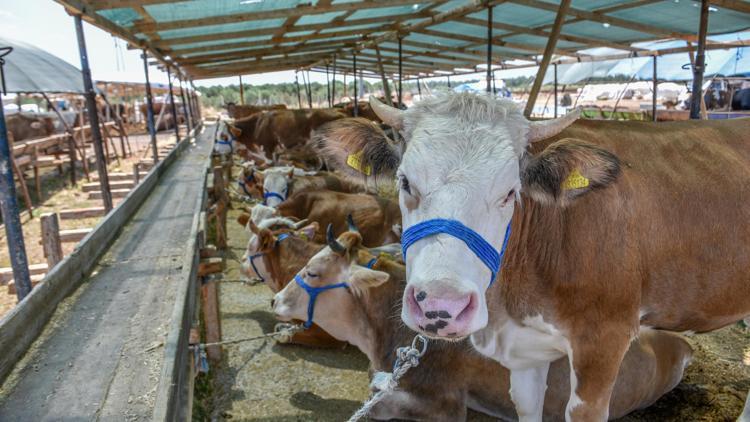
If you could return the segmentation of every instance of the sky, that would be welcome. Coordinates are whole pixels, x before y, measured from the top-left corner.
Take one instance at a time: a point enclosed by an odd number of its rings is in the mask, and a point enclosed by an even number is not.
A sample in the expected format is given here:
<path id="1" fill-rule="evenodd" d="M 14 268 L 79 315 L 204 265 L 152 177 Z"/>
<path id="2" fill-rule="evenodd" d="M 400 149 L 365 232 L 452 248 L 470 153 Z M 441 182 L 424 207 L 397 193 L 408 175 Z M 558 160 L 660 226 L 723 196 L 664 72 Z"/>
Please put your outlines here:
<path id="1" fill-rule="evenodd" d="M 73 18 L 67 14 L 62 6 L 51 0 L 0 0 L 0 37 L 24 41 L 47 51 L 80 68 L 80 62 Z M 145 82 L 142 59 L 139 50 L 128 50 L 126 42 L 106 32 L 84 22 L 84 29 L 92 76 L 96 80 L 135 82 Z M 286 71 L 243 76 L 243 82 L 247 84 L 294 82 L 294 71 Z M 226 85 L 239 83 L 237 77 L 195 80 L 196 86 Z M 152 82 L 167 83 L 167 75 L 151 65 L 149 73 Z M 326 74 L 310 72 L 312 82 L 326 83 Z M 484 75 L 479 74 L 475 76 L 451 78 L 456 82 L 468 79 L 481 79 Z"/>

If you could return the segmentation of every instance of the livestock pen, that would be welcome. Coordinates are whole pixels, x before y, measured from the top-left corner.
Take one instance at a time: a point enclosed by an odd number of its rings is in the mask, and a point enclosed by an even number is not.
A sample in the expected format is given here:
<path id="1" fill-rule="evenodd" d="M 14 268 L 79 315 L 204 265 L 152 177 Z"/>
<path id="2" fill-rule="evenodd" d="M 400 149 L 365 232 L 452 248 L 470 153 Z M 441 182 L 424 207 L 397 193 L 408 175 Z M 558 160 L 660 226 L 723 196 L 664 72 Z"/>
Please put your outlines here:
<path id="1" fill-rule="evenodd" d="M 746 47 L 749 36 L 719 40 L 711 36 L 750 30 L 750 2 L 741 0 L 666 1 L 432 0 L 272 1 L 200 0 L 54 0 L 73 16 L 80 45 L 84 88 L 94 132 L 99 128 L 82 27 L 85 20 L 143 53 L 152 168 L 116 208 L 110 198 L 101 136 L 93 135 L 105 218 L 32 289 L 19 243 L 14 190 L 4 191 L 4 215 L 20 302 L 1 322 L 0 419 L 304 420 L 391 419 L 426 420 L 600 420 L 616 417 L 626 421 L 732 420 L 742 414 L 750 383 L 746 295 L 736 268 L 747 258 L 733 241 L 745 239 L 745 226 L 730 227 L 730 217 L 747 216 L 746 182 L 748 121 L 702 122 L 706 51 Z M 579 118 L 580 110 L 559 106 L 558 67 L 645 57 L 652 122 L 595 122 Z M 202 122 L 193 80 L 294 70 L 297 110 L 289 104 L 247 104 L 241 78 L 239 103 L 227 107 L 233 118 Z M 169 107 L 176 117 L 174 95 L 156 111 L 148 81 L 148 65 L 155 65 L 194 88 L 183 101 L 189 132 L 163 157 L 156 144 L 157 115 Z M 660 57 L 680 54 L 693 72 L 689 122 L 657 123 Z M 530 67 L 535 75 L 521 104 L 500 97 L 496 75 Z M 483 81 L 473 87 L 422 94 L 424 79 L 477 76 Z M 313 109 L 311 76 L 325 74 L 327 108 Z M 710 215 L 701 205 L 720 201 L 734 205 L 714 210 L 720 218 L 705 224 L 686 224 Z M 538 105 L 544 84 L 553 100 L 553 121 Z M 403 81 L 415 81 L 418 94 L 407 109 Z M 364 95 L 362 79 L 379 79 L 383 91 Z M 354 79 L 354 92 L 336 92 L 336 79 Z M 713 331 L 693 337 L 653 329 Z M 644 41 L 678 41 L 666 48 L 645 47 Z"/>

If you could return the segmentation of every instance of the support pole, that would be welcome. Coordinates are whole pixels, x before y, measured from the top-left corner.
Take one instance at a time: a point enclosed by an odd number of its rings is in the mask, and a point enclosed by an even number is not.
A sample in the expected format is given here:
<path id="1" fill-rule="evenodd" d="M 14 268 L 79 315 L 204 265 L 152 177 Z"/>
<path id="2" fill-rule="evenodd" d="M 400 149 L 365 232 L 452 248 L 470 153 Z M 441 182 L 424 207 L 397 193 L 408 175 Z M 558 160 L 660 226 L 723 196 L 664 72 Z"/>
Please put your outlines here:
<path id="1" fill-rule="evenodd" d="M 524 110 L 524 114 L 528 119 L 532 112 L 553 54 L 555 50 L 557 41 L 559 37 L 571 0 L 561 0 L 559 8 L 545 48 L 541 62 Z"/>
<path id="2" fill-rule="evenodd" d="M 451 88 L 450 74 L 449 76 L 448 74 L 447 78 L 447 82 L 448 88 Z"/>
<path id="3" fill-rule="evenodd" d="M 300 109 L 302 108 L 301 97 L 301 93 L 299 84 L 298 71 L 295 71 L 295 81 L 296 91 L 298 99 L 298 108 Z"/>
<path id="4" fill-rule="evenodd" d="M 553 66 L 554 72 L 554 83 L 553 87 L 554 91 L 554 118 L 558 118 L 558 65 L 556 62 Z"/>
<path id="5" fill-rule="evenodd" d="M 147 124 L 151 139 L 152 155 L 154 164 L 158 163 L 158 154 L 156 132 L 156 128 L 154 120 L 153 99 L 149 78 L 148 57 L 145 49 L 143 49 L 142 59 L 143 59 L 145 79 L 145 83 L 147 106 Z"/>
<path id="6" fill-rule="evenodd" d="M 701 0 L 701 6 L 700 25 L 699 27 L 697 53 L 695 59 L 695 64 L 693 67 L 693 77 L 692 92 L 690 108 L 690 119 L 700 119 L 701 105 L 701 99 L 703 95 L 703 75 L 705 68 L 705 51 L 708 22 L 709 8 L 709 0 Z"/>
<path id="7" fill-rule="evenodd" d="M 333 59 L 332 80 L 331 94 L 332 100 L 332 104 L 335 105 L 336 103 L 335 95 L 336 87 L 336 73 L 337 69 L 336 56 L 334 53 Z"/>
<path id="8" fill-rule="evenodd" d="M 326 90 L 327 97 L 327 101 L 330 109 L 331 107 L 332 109 L 332 104 L 330 87 L 329 66 L 327 62 L 325 68 L 327 86 L 326 84 L 327 92 Z"/>
<path id="9" fill-rule="evenodd" d="M 493 6 L 489 5 L 487 9 L 487 57 L 486 86 L 486 90 L 488 93 L 492 92 L 492 55 L 493 33 Z"/>
<path id="10" fill-rule="evenodd" d="M 189 107 L 185 95 L 182 83 L 182 79 L 178 76 L 178 83 L 180 88 L 180 92 L 183 110 L 185 116 L 188 135 L 192 129 L 192 125 L 191 118 L 189 112 Z"/>
<path id="11" fill-rule="evenodd" d="M 353 55 L 353 65 L 354 97 L 354 106 L 353 111 L 354 117 L 358 117 L 359 110 L 358 109 L 358 101 L 357 78 L 356 79 L 357 72 L 357 57 L 355 52 Z"/>
<path id="12" fill-rule="evenodd" d="M 403 80 L 402 74 L 403 70 L 402 65 L 402 38 L 400 35 L 398 38 L 398 74 L 399 72 L 398 82 L 397 106 L 401 109 L 403 96 L 402 93 L 402 78 Z"/>
<path id="13" fill-rule="evenodd" d="M 60 237 L 60 233 L 58 215 L 55 213 L 45 213 L 40 217 L 41 229 L 41 235 L 44 255 L 47 261 L 48 271 L 52 269 L 55 265 L 63 259 L 62 243 Z"/>
<path id="14" fill-rule="evenodd" d="M 172 115 L 176 138 L 176 143 L 180 142 L 178 118 L 176 107 L 173 90 L 173 86 L 171 76 L 171 70 L 168 65 L 166 69 L 167 71 L 168 81 L 170 101 Z"/>
<path id="15" fill-rule="evenodd" d="M 243 84 L 241 75 L 239 75 L 239 87 L 240 103 L 241 105 L 245 105 L 244 85 Z"/>
<path id="16" fill-rule="evenodd" d="M 422 97 L 421 87 L 421 83 L 419 78 L 416 79 L 418 94 L 420 98 L 420 102 L 422 100 L 421 95 Z"/>
<path id="17" fill-rule="evenodd" d="M 392 106 L 392 95 L 382 62 L 380 51 L 379 47 L 376 44 L 375 48 L 377 56 L 377 60 L 378 70 L 380 73 L 383 86 L 383 90 L 385 99 L 385 103 Z"/>
<path id="18" fill-rule="evenodd" d="M 657 108 L 657 91 L 658 87 L 657 64 L 657 57 L 659 56 L 654 55 L 653 58 L 652 86 L 652 119 L 655 123 L 657 120 L 657 114 L 656 116 Z"/>
<path id="19" fill-rule="evenodd" d="M 89 123 L 95 151 L 97 168 L 102 196 L 103 203 L 106 213 L 112 210 L 113 206 L 110 189 L 105 157 L 102 142 L 102 135 L 100 129 L 94 88 L 91 75 L 82 24 L 82 19 L 80 14 L 74 16 L 74 19 L 78 42 L 86 101 L 86 106 L 89 118 Z"/>
<path id="20" fill-rule="evenodd" d="M 9 144 L 3 108 L 2 97 L 0 99 L 0 204 L 9 252 L 16 288 L 16 294 L 19 301 L 29 294 L 32 288 L 30 278 L 22 228 L 20 220 L 12 166 L 10 165 L 12 151 Z M 0 67 L 3 62 L 0 56 Z"/>

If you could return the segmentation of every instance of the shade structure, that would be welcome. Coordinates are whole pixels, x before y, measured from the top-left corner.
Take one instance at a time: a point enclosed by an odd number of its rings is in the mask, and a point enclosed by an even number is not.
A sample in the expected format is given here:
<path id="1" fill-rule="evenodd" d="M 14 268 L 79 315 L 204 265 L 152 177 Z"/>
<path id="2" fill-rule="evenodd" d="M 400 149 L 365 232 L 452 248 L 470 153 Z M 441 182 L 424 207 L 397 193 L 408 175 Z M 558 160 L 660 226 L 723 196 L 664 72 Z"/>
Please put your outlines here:
<path id="1" fill-rule="evenodd" d="M 37 92 L 56 93 L 73 93 L 80 94 L 84 93 L 81 71 L 69 63 L 45 51 L 25 42 L 0 37 L 0 47 L 12 47 L 13 51 L 5 57 L 5 64 L 3 68 L 6 84 L 7 92 L 14 93 L 33 93 Z"/>

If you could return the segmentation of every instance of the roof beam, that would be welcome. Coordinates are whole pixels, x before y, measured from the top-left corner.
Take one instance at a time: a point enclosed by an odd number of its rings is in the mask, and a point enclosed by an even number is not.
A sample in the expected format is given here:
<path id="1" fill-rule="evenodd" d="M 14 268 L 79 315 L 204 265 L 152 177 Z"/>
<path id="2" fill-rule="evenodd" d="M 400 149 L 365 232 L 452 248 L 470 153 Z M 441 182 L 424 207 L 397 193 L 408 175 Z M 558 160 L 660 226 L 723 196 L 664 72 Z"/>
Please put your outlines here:
<path id="1" fill-rule="evenodd" d="M 694 40 L 696 35 L 670 31 L 665 29 L 614 17 L 606 14 L 607 12 L 596 11 L 592 12 L 570 7 L 566 14 L 585 20 L 597 22 L 606 23 L 620 27 L 665 38 L 674 38 L 686 40 Z M 532 8 L 556 12 L 559 7 L 555 4 L 546 2 L 539 0 L 510 0 L 514 3 Z"/>
<path id="2" fill-rule="evenodd" d="M 729 9 L 739 12 L 743 13 L 750 14 L 750 3 L 744 1 L 734 0 L 710 0 L 710 3 L 722 8 Z"/>
<path id="3" fill-rule="evenodd" d="M 176 59 L 182 64 L 192 64 L 216 62 L 261 57 L 271 55 L 301 53 L 316 53 L 323 50 L 330 51 L 340 46 L 342 43 L 337 40 L 306 45 L 302 45 L 303 49 L 299 46 L 295 46 L 281 47 L 275 46 L 231 53 L 222 53 L 194 56 L 187 58 L 182 58 Z M 347 44 L 353 45 L 354 38 Z"/>
<path id="4" fill-rule="evenodd" d="M 142 32 L 146 33 L 167 30 L 223 24 L 281 18 L 286 18 L 294 16 L 302 16 L 341 11 L 383 8 L 404 5 L 412 5 L 416 3 L 424 3 L 426 0 L 381 0 L 377 2 L 360 2 L 346 3 L 324 6 L 314 6 L 310 4 L 305 4 L 292 8 L 258 11 L 193 19 L 179 20 L 158 23 L 152 23 L 141 20 L 134 23 L 133 28 L 134 32 Z"/>
<path id="5" fill-rule="evenodd" d="M 428 29 L 422 29 L 415 32 L 431 36 L 464 41 L 477 45 L 486 45 L 486 39 L 477 37 L 432 30 Z M 544 52 L 539 46 L 519 43 L 507 42 L 501 39 L 504 37 L 502 36 L 493 37 L 492 44 L 502 47 L 525 51 L 528 51 L 535 54 L 540 54 Z M 576 56 L 576 52 L 568 50 L 557 50 L 560 54 Z"/>

